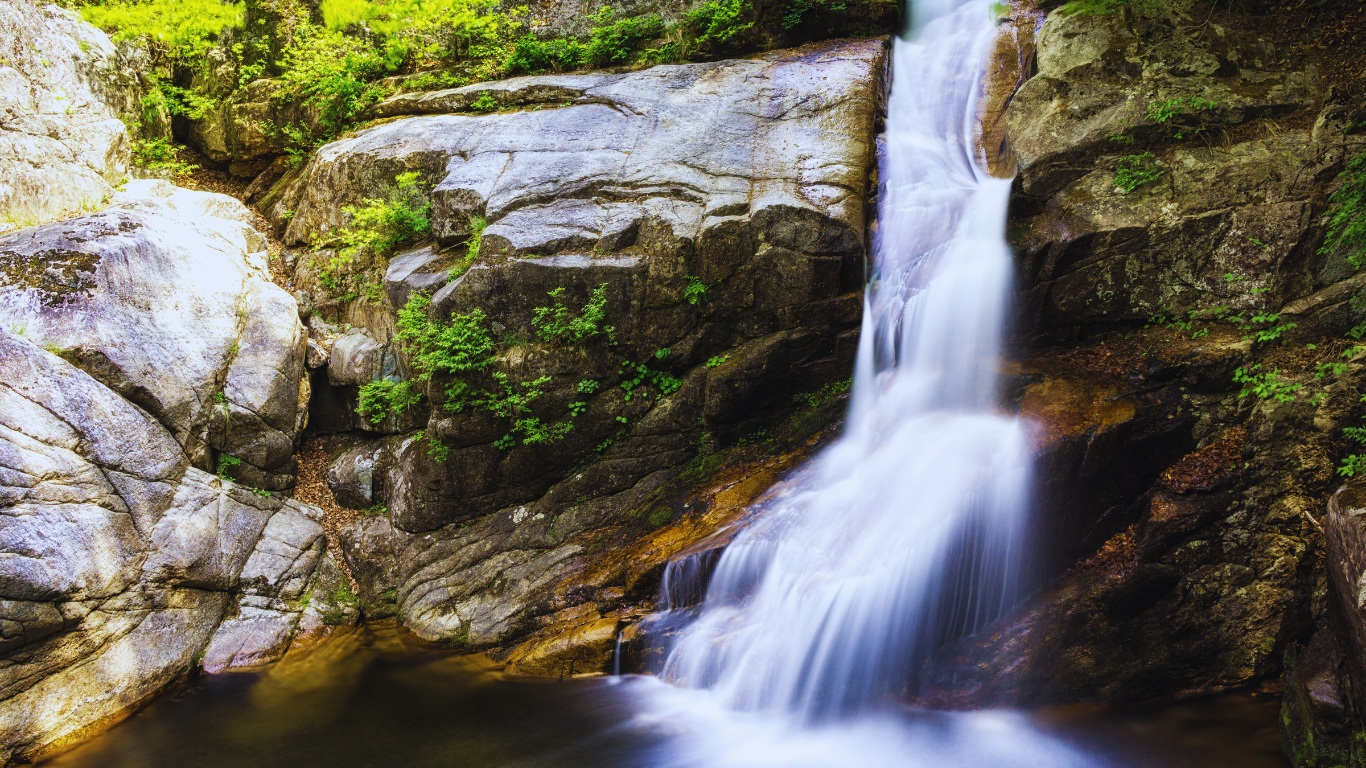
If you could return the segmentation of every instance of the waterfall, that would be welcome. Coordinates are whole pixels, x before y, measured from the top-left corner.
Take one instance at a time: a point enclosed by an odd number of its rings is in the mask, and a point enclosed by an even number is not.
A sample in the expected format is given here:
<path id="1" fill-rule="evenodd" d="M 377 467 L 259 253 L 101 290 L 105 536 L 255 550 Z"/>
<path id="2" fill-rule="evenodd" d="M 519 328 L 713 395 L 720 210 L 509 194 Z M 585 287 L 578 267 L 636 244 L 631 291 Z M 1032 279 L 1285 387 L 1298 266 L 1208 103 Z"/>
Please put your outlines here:
<path id="1" fill-rule="evenodd" d="M 705 690 L 728 710 L 793 713 L 803 722 L 826 721 L 871 709 L 912 689 L 925 658 L 945 641 L 974 632 L 997 618 L 1018 598 L 1029 510 L 1030 461 L 1024 425 L 998 410 L 998 370 L 1013 265 L 1003 236 L 1010 182 L 989 176 L 978 143 L 978 107 L 996 21 L 987 0 L 915 0 L 911 33 L 895 42 L 876 237 L 846 432 L 799 473 L 791 490 L 768 508 L 721 553 L 694 619 L 676 634 L 659 675 L 674 686 Z M 702 595 L 694 565 L 676 564 L 666 585 L 664 607 L 689 602 L 689 591 Z"/>

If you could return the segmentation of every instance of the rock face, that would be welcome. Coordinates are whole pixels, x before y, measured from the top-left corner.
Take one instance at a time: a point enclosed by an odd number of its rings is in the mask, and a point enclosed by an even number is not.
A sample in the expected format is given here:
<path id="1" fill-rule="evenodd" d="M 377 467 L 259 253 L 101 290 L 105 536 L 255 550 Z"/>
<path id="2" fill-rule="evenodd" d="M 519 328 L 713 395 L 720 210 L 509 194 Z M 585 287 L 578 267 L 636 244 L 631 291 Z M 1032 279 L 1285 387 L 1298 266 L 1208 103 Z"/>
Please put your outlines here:
<path id="1" fill-rule="evenodd" d="M 1175 691 L 1241 685 L 1280 672 L 1282 659 L 1311 639 L 1316 621 L 1313 596 L 1321 562 L 1314 519 L 1333 490 L 1341 427 L 1351 424 L 1364 371 L 1343 334 L 1363 318 L 1347 301 L 1355 284 L 1341 254 L 1320 254 L 1322 201 L 1345 157 L 1364 147 L 1312 70 L 1277 71 L 1265 41 L 1235 29 L 1191 27 L 1179 19 L 1053 13 L 1042 23 L 1037 40 L 1037 70 L 1012 99 L 1006 115 L 1019 166 L 1011 229 L 1022 261 L 1025 347 L 1015 390 L 1022 411 L 1039 425 L 1046 499 L 1038 527 L 1047 536 L 1041 595 L 991 632 L 964 640 L 946 653 L 943 689 L 929 685 L 922 698 L 941 703 L 1139 698 Z M 1329 658 L 1318 646 L 1305 659 Z"/>
<path id="2" fill-rule="evenodd" d="M 0 11 L 0 129 L 0 231 L 51 221 L 74 213 L 103 206 L 129 172 L 130 144 L 121 116 L 139 114 L 141 89 L 137 72 L 147 64 L 133 49 L 115 46 L 104 33 L 82 22 L 75 12 L 50 4 L 40 4 L 27 0 L 5 0 Z"/>
<path id="3" fill-rule="evenodd" d="M 264 239 L 252 228 L 246 207 L 226 196 L 178 189 L 162 182 L 132 182 L 111 208 L 92 215 L 0 236 L 0 323 L 72 362 L 161 421 L 196 466 L 213 471 L 227 456 L 223 471 L 254 486 L 278 491 L 292 485 L 294 445 L 306 419 L 307 379 L 303 376 L 304 336 L 293 298 L 268 280 Z"/>
<path id="4" fill-rule="evenodd" d="M 728 443 L 766 429 L 791 411 L 792 397 L 847 375 L 854 352 L 876 118 L 881 94 L 884 39 L 813 46 L 746 60 L 659 67 L 632 73 L 519 78 L 488 86 L 508 109 L 494 114 L 429 114 L 392 120 L 324 147 L 284 189 L 273 192 L 272 216 L 284 223 L 286 241 L 298 245 L 347 225 L 346 208 L 387 194 L 400 172 L 418 171 L 427 182 L 435 244 L 391 259 L 382 285 L 389 314 L 419 295 L 431 295 L 427 321 L 442 328 L 456 315 L 483 312 L 495 340 L 493 370 L 517 392 L 533 380 L 541 393 L 524 417 L 567 427 L 548 443 L 528 439 L 515 420 L 485 408 L 445 408 L 452 376 L 436 375 L 423 389 L 425 434 L 364 455 L 346 455 L 334 469 L 335 485 L 365 502 L 380 487 L 389 518 L 369 518 L 345 535 L 353 568 L 368 595 L 396 590 L 400 616 L 420 634 L 489 644 L 527 627 L 548 587 L 581 563 L 589 533 L 631 517 L 651 491 L 681 470 L 702 440 Z M 366 329 L 332 341 L 327 380 L 348 385 L 415 375 L 403 344 L 400 371 L 389 373 L 383 362 L 393 347 L 393 317 L 373 318 L 353 308 L 363 300 L 333 311 Z M 597 294 L 606 300 L 586 337 L 552 339 L 544 329 L 545 312 L 580 318 Z M 394 99 L 390 113 L 457 109 L 471 90 Z M 452 279 L 476 220 L 487 222 L 474 264 Z M 308 257 L 301 257 L 295 284 L 309 285 Z M 552 90 L 561 103 L 547 109 L 537 100 Z"/>
<path id="5" fill-rule="evenodd" d="M 30 759 L 63 747 L 89 731 L 117 721 L 187 673 L 202 656 L 207 667 L 218 668 L 270 658 L 283 652 L 304 610 L 301 598 L 322 556 L 322 531 L 317 508 L 263 497 L 191 467 L 173 436 L 153 418 L 78 368 L 6 328 L 0 330 L 0 551 L 0 760 Z"/>

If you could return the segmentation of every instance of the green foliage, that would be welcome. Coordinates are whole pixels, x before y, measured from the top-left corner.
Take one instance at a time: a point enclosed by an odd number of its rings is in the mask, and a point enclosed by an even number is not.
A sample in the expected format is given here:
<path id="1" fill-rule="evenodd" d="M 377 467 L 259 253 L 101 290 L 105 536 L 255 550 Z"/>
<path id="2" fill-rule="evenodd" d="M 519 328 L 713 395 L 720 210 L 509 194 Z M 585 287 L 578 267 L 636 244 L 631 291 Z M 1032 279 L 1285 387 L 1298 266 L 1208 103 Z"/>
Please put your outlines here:
<path id="1" fill-rule="evenodd" d="M 577 392 L 584 394 L 592 394 L 600 388 L 600 384 L 597 380 L 589 379 L 584 379 L 579 381 L 576 387 Z"/>
<path id="2" fill-rule="evenodd" d="M 703 283 L 701 279 L 693 275 L 688 275 L 686 278 L 687 283 L 684 290 L 684 299 L 691 305 L 697 305 L 706 297 L 707 291 L 707 286 Z"/>
<path id="3" fill-rule="evenodd" d="M 1164 172 L 1157 164 L 1156 159 L 1151 152 L 1146 151 L 1141 153 L 1128 155 L 1120 158 L 1117 169 L 1114 175 L 1114 184 L 1117 192 L 1126 195 L 1143 186 L 1151 183 L 1162 177 Z"/>
<path id="4" fill-rule="evenodd" d="M 1252 317 L 1249 325 L 1243 326 L 1243 330 L 1250 330 L 1254 332 L 1248 338 L 1258 343 L 1265 343 L 1279 340 L 1284 344 L 1283 333 L 1298 327 L 1298 323 L 1290 322 L 1280 323 L 1281 314 L 1277 313 L 1263 313 L 1257 314 Z"/>
<path id="5" fill-rule="evenodd" d="M 1062 6 L 1061 11 L 1069 15 L 1104 15 L 1123 14 L 1127 16 L 1152 14 L 1160 12 L 1164 5 L 1164 0 L 1071 0 Z"/>
<path id="6" fill-rule="evenodd" d="M 236 457 L 226 454 L 220 454 L 217 464 L 216 473 L 221 479 L 228 480 L 235 480 L 234 471 L 241 466 L 242 461 Z"/>
<path id="7" fill-rule="evenodd" d="M 477 261 L 481 250 L 483 233 L 487 226 L 487 220 L 480 216 L 471 216 L 468 223 L 469 227 L 469 234 L 466 244 L 466 253 L 461 262 L 452 268 L 448 276 L 448 281 L 458 278 L 470 269 Z"/>
<path id="8" fill-rule="evenodd" d="M 692 36 L 692 46 L 696 49 L 712 49 L 731 43 L 736 37 L 749 30 L 754 26 L 754 12 L 749 0 L 709 0 L 685 15 L 683 24 Z"/>
<path id="9" fill-rule="evenodd" d="M 607 283 L 603 283 L 593 290 L 588 300 L 578 313 L 573 313 L 559 300 L 565 289 L 561 287 L 547 293 L 555 302 L 550 306 L 538 307 L 533 310 L 532 324 L 540 338 L 548 343 L 569 342 L 580 343 L 599 336 L 604 336 L 615 345 L 615 326 L 604 325 L 605 316 Z"/>
<path id="10" fill-rule="evenodd" d="M 611 6 L 603 6 L 590 17 L 592 25 L 586 41 L 565 38 L 544 40 L 532 35 L 525 35 L 514 42 L 501 67 L 506 74 L 569 70 L 584 67 L 602 67 L 634 63 L 646 49 L 645 43 L 663 36 L 671 30 L 657 14 L 620 18 Z"/>
<path id="11" fill-rule="evenodd" d="M 469 108 L 474 111 L 479 112 L 488 112 L 496 110 L 499 105 L 497 101 L 490 92 L 485 91 L 480 93 L 476 99 L 470 103 Z"/>
<path id="12" fill-rule="evenodd" d="M 135 164 L 150 171 L 168 171 L 175 176 L 184 176 L 192 174 L 199 166 L 181 160 L 179 156 L 184 148 L 165 138 L 155 138 L 146 140 L 136 140 L 132 142 L 132 159 Z"/>
<path id="13" fill-rule="evenodd" d="M 355 411 L 368 419 L 373 424 L 379 424 L 389 417 L 406 411 L 420 402 L 421 394 L 414 390 L 408 381 L 397 382 L 389 380 L 367 382 L 360 387 L 358 406 Z"/>
<path id="14" fill-rule="evenodd" d="M 485 370 L 494 362 L 494 340 L 485 325 L 485 314 L 477 308 L 468 313 L 452 315 L 447 324 L 431 322 L 428 317 L 429 297 L 415 292 L 398 312 L 398 338 L 404 343 L 410 354 L 410 359 L 419 381 L 427 380 L 434 374 L 461 376 Z M 459 410 L 463 402 L 464 388 L 457 388 L 454 393 L 457 397 L 455 410 Z M 448 386 L 448 397 L 453 393 Z"/>
<path id="15" fill-rule="evenodd" d="M 788 0 L 781 22 L 784 29 L 791 29 L 798 26 L 807 19 L 809 13 L 813 11 L 826 11 L 838 13 L 846 10 L 847 6 L 843 0 Z"/>
<path id="16" fill-rule="evenodd" d="M 320 130 L 306 136 L 299 127 L 293 127 L 293 133 L 285 129 L 280 130 L 292 143 L 300 144 L 304 149 L 331 139 L 354 124 L 361 114 L 380 99 L 385 92 L 371 81 L 397 70 L 397 63 L 363 40 L 351 37 L 333 29 L 303 25 L 297 31 L 282 56 L 280 81 L 283 86 L 273 96 L 280 103 L 298 102 L 317 110 Z"/>
<path id="17" fill-rule="evenodd" d="M 708 359 L 704 365 L 708 368 L 716 368 L 728 361 L 730 355 L 723 355 L 719 356 L 713 356 Z"/>
<path id="18" fill-rule="evenodd" d="M 1234 381 L 1243 385 L 1238 397 L 1243 398 L 1252 395 L 1260 399 L 1271 400 L 1280 403 L 1293 402 L 1296 398 L 1296 393 L 1303 388 L 1303 384 L 1287 382 L 1281 379 L 1279 370 L 1259 372 L 1263 365 L 1257 364 L 1238 368 L 1234 374 Z"/>
<path id="19" fill-rule="evenodd" d="M 1339 178 L 1344 184 L 1329 197 L 1330 206 L 1327 215 L 1327 232 L 1320 253 L 1326 255 L 1342 250 L 1353 267 L 1359 270 L 1366 262 L 1366 151 L 1350 158 Z"/>
<path id="20" fill-rule="evenodd" d="M 618 372 L 623 378 L 620 385 L 625 394 L 624 398 L 627 402 L 633 398 L 636 389 L 648 385 L 653 386 L 658 392 L 656 399 L 672 394 L 681 388 L 682 381 L 666 372 L 653 369 L 644 363 L 623 362 Z M 663 357 L 656 352 L 656 358 Z"/>
<path id="21" fill-rule="evenodd" d="M 341 284 L 341 277 L 358 258 L 367 254 L 387 259 L 401 245 L 430 234 L 430 202 L 421 186 L 421 178 L 417 172 L 404 172 L 395 177 L 396 187 L 388 199 L 370 198 L 358 206 L 345 206 L 343 210 L 350 222 L 339 229 L 327 242 L 338 246 L 337 254 L 321 269 L 320 279 L 325 287 L 335 291 Z"/>
<path id="22" fill-rule="evenodd" d="M 399 312 L 398 337 L 408 349 L 418 380 L 425 380 L 439 373 L 453 378 L 444 388 L 444 408 L 451 411 L 481 410 L 512 422 L 509 432 L 493 444 L 505 450 L 518 445 L 547 445 L 563 439 L 574 426 L 568 421 L 547 423 L 533 413 L 532 404 L 543 395 L 551 376 L 541 376 L 530 381 L 513 382 L 505 371 L 487 371 L 495 361 L 495 342 L 485 324 L 485 314 L 479 309 L 451 316 L 449 324 L 430 321 L 428 314 L 430 298 L 416 292 Z M 435 460 L 442 461 L 450 449 L 434 440 L 430 451 Z M 577 415 L 582 409 L 575 409 L 571 415 Z"/>
<path id="23" fill-rule="evenodd" d="M 1219 107 L 1218 103 L 1210 100 L 1199 98 L 1174 98 L 1150 102 L 1146 115 L 1147 119 L 1163 124 L 1167 124 L 1174 118 L 1192 111 L 1207 111 Z"/>
<path id="24" fill-rule="evenodd" d="M 581 61 L 584 66 L 607 66 L 630 63 L 637 52 L 643 49 L 643 43 L 661 36 L 666 32 L 665 24 L 657 14 L 616 19 L 616 11 L 609 6 L 603 5 L 591 18 L 593 25 L 587 42 L 584 46 Z"/>
<path id="25" fill-rule="evenodd" d="M 1346 456 L 1342 459 L 1337 471 L 1338 475 L 1348 478 L 1352 478 L 1360 474 L 1366 474 L 1366 455 L 1356 454 L 1351 454 Z"/>
<path id="26" fill-rule="evenodd" d="M 1147 119 L 1172 128 L 1174 137 L 1179 140 L 1202 132 L 1206 129 L 1204 124 L 1209 112 L 1218 108 L 1219 104 L 1211 100 L 1195 97 L 1182 97 L 1154 101 L 1149 104 L 1146 115 Z"/>
<path id="27" fill-rule="evenodd" d="M 814 392 L 806 393 L 800 393 L 794 396 L 794 400 L 808 409 L 822 409 L 833 405 L 839 401 L 852 390 L 853 380 L 850 378 L 827 384 Z"/>
<path id="28" fill-rule="evenodd" d="M 244 3 L 224 3 L 219 0 L 107 0 L 82 6 L 79 12 L 86 21 L 112 34 L 115 39 L 140 38 L 147 40 L 177 61 L 192 62 L 206 54 L 224 30 L 242 26 L 244 15 Z"/>

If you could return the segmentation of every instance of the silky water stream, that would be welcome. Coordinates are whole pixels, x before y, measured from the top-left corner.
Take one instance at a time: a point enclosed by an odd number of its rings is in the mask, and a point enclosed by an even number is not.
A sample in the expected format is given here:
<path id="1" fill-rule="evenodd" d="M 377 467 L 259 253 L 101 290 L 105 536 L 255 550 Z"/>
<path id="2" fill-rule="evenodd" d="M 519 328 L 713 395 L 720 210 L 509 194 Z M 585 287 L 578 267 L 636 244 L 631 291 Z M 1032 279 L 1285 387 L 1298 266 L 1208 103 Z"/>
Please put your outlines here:
<path id="1" fill-rule="evenodd" d="M 1000 410 L 997 373 L 1013 266 L 1003 237 L 1010 181 L 989 176 L 976 139 L 981 83 L 996 27 L 988 0 L 915 0 L 911 34 L 895 42 L 877 235 L 846 433 L 783 486 L 710 566 L 696 558 L 680 558 L 666 573 L 662 611 L 649 620 L 667 645 L 655 675 L 548 683 L 504 679 L 475 660 L 420 645 L 391 626 L 344 632 L 263 672 L 201 678 L 50 764 L 67 768 L 198 768 L 316 766 L 479 766 L 783 768 L 1162 766 L 1280 768 L 1274 699 L 1245 693 L 1123 710 L 1056 708 L 1037 711 L 933 712 L 903 704 L 933 648 L 991 623 L 1019 597 L 1028 577 L 1030 472 L 1027 426 Z"/>

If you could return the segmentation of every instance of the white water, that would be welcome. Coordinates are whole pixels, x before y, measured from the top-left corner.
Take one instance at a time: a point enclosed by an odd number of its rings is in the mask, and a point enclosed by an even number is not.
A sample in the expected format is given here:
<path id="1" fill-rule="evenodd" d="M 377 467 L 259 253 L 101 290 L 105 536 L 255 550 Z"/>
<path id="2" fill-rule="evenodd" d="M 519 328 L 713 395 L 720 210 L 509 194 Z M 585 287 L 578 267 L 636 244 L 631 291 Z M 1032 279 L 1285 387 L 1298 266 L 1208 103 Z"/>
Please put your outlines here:
<path id="1" fill-rule="evenodd" d="M 998 368 L 1013 266 L 1003 237 L 1010 181 L 990 177 L 977 147 L 978 105 L 995 24 L 988 0 L 915 0 L 911 35 L 895 43 L 877 238 L 846 434 L 804 469 L 792 490 L 767 508 L 721 554 L 699 610 L 680 597 L 700 590 L 703 568 L 696 558 L 674 562 L 666 575 L 664 603 L 697 618 L 677 633 L 659 677 L 675 688 L 655 695 L 654 713 L 686 731 L 687 751 L 660 762 L 701 765 L 1085 765 L 1082 758 L 1010 713 L 929 714 L 907 719 L 898 698 L 915 687 L 917 672 L 937 646 L 985 627 L 1019 598 L 1028 525 L 1031 466 L 1023 424 L 998 410 Z"/>

